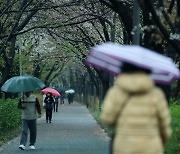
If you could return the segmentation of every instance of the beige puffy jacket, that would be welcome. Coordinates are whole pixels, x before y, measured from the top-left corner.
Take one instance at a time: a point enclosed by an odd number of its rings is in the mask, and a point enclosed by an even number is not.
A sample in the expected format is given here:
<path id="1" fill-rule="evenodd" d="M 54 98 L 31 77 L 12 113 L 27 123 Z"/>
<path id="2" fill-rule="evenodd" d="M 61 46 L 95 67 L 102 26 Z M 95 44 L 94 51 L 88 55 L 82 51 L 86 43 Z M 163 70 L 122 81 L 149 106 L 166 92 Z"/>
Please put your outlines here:
<path id="1" fill-rule="evenodd" d="M 167 102 L 163 93 L 160 89 L 156 87 L 151 79 L 148 75 L 141 73 L 135 73 L 133 74 L 123 74 L 116 79 L 115 84 L 108 92 L 105 98 L 103 105 L 101 116 L 101 120 L 106 124 L 110 126 L 115 125 L 116 133 L 113 146 L 113 153 L 116 154 L 164 154 L 164 145 L 167 141 L 171 135 L 171 128 L 170 126 L 171 120 L 167 104 Z M 123 108 L 121 114 L 120 112 L 124 102 L 128 102 Z"/>

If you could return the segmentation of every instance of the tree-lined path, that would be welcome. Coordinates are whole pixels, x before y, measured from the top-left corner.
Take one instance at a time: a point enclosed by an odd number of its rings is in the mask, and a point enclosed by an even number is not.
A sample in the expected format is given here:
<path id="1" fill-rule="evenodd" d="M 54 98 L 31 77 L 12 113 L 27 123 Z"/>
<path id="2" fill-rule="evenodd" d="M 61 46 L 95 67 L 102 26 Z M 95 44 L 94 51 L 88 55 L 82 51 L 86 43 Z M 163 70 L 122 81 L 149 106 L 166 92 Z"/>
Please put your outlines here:
<path id="1" fill-rule="evenodd" d="M 25 152 L 18 149 L 20 139 L 19 137 L 13 140 L 8 144 L 2 147 L 0 151 L 1 154 L 31 153 L 38 154 L 95 154 L 104 154 L 108 153 L 108 143 L 109 139 L 102 129 L 99 126 L 90 114 L 88 110 L 83 106 L 75 102 L 69 106 L 65 101 L 65 105 L 59 107 L 59 111 L 53 114 L 52 124 L 47 124 L 45 120 L 45 113 L 38 121 L 38 130 L 36 146 L 36 150 L 30 150 L 27 143 Z"/>

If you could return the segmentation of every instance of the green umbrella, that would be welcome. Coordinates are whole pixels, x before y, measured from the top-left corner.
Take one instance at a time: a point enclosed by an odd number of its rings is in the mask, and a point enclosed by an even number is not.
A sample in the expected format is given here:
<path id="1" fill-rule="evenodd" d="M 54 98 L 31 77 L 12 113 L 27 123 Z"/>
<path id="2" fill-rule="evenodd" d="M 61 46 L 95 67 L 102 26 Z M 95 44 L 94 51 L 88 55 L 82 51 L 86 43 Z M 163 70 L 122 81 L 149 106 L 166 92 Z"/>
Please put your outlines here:
<path id="1" fill-rule="evenodd" d="M 6 81 L 1 88 L 2 91 L 6 92 L 10 92 L 14 93 L 23 92 L 35 91 L 41 89 L 45 87 L 45 84 L 39 79 L 35 77 L 31 76 L 17 76 L 13 77 Z"/>

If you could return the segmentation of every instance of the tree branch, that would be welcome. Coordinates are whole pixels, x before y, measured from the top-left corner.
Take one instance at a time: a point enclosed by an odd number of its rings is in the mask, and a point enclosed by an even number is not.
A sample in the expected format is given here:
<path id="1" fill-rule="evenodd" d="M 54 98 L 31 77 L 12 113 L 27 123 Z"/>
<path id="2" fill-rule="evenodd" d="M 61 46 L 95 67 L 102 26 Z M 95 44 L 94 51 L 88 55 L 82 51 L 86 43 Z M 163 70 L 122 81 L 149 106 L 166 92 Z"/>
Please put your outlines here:
<path id="1" fill-rule="evenodd" d="M 45 28 L 53 28 L 51 29 L 55 28 L 66 27 L 67 26 L 78 25 L 78 24 L 86 22 L 97 19 L 98 18 L 89 18 L 91 19 L 87 19 L 82 21 L 66 24 L 61 24 L 52 26 L 53 25 L 50 24 L 43 25 L 37 26 L 32 27 L 26 30 L 19 32 L 13 33 L 12 36 L 14 36 L 18 35 L 23 34 L 30 31 L 34 29 L 37 29 L 42 28 L 40 29 Z M 2 35 L 4 36 L 0 36 L 0 40 L 1 39 L 8 37 L 8 35 Z M 50 26 L 48 25 L 52 25 Z"/>
<path id="2" fill-rule="evenodd" d="M 158 26 L 160 30 L 166 39 L 173 47 L 180 56 L 180 51 L 179 47 L 174 41 L 170 40 L 170 35 L 169 34 L 163 26 L 156 12 L 155 11 L 155 10 L 151 1 L 152 0 L 146 0 L 146 2 L 150 11 L 152 15 L 152 17 L 155 22 Z"/>

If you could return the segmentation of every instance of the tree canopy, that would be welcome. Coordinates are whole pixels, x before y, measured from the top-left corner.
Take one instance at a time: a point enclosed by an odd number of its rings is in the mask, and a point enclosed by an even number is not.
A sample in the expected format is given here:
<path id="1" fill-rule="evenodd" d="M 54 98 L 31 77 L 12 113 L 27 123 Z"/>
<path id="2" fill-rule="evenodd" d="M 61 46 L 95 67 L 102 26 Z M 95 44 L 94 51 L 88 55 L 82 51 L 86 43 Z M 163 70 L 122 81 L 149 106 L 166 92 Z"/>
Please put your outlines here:
<path id="1" fill-rule="evenodd" d="M 179 35 L 180 27 L 180 2 L 177 0 L 137 0 L 140 8 L 140 23 L 133 28 L 133 0 L 84 0 L 80 1 L 36 0 L 8 0 L 6 1 L 0 0 L 0 67 L 0 86 L 9 78 L 15 75 L 19 75 L 19 61 L 21 58 L 23 74 L 30 74 L 42 79 L 47 85 L 56 83 L 57 82 L 69 82 L 67 80 L 73 80 L 74 82 L 78 82 L 77 78 L 82 78 L 86 76 L 87 81 L 92 83 L 99 92 L 99 83 L 101 83 L 103 88 L 103 95 L 112 83 L 112 76 L 106 73 L 83 64 L 86 57 L 90 48 L 94 45 L 109 41 L 116 42 L 122 44 L 132 44 L 132 37 L 136 28 L 140 28 L 140 45 L 147 47 L 167 56 L 172 57 L 180 68 L 179 56 L 180 58 L 180 33 Z M 178 81 L 177 88 L 177 92 L 178 94 L 180 84 Z M 73 74 L 73 79 L 68 77 Z M 20 50 L 22 50 L 22 54 L 20 55 Z M 80 69 L 79 73 L 76 72 Z"/>

